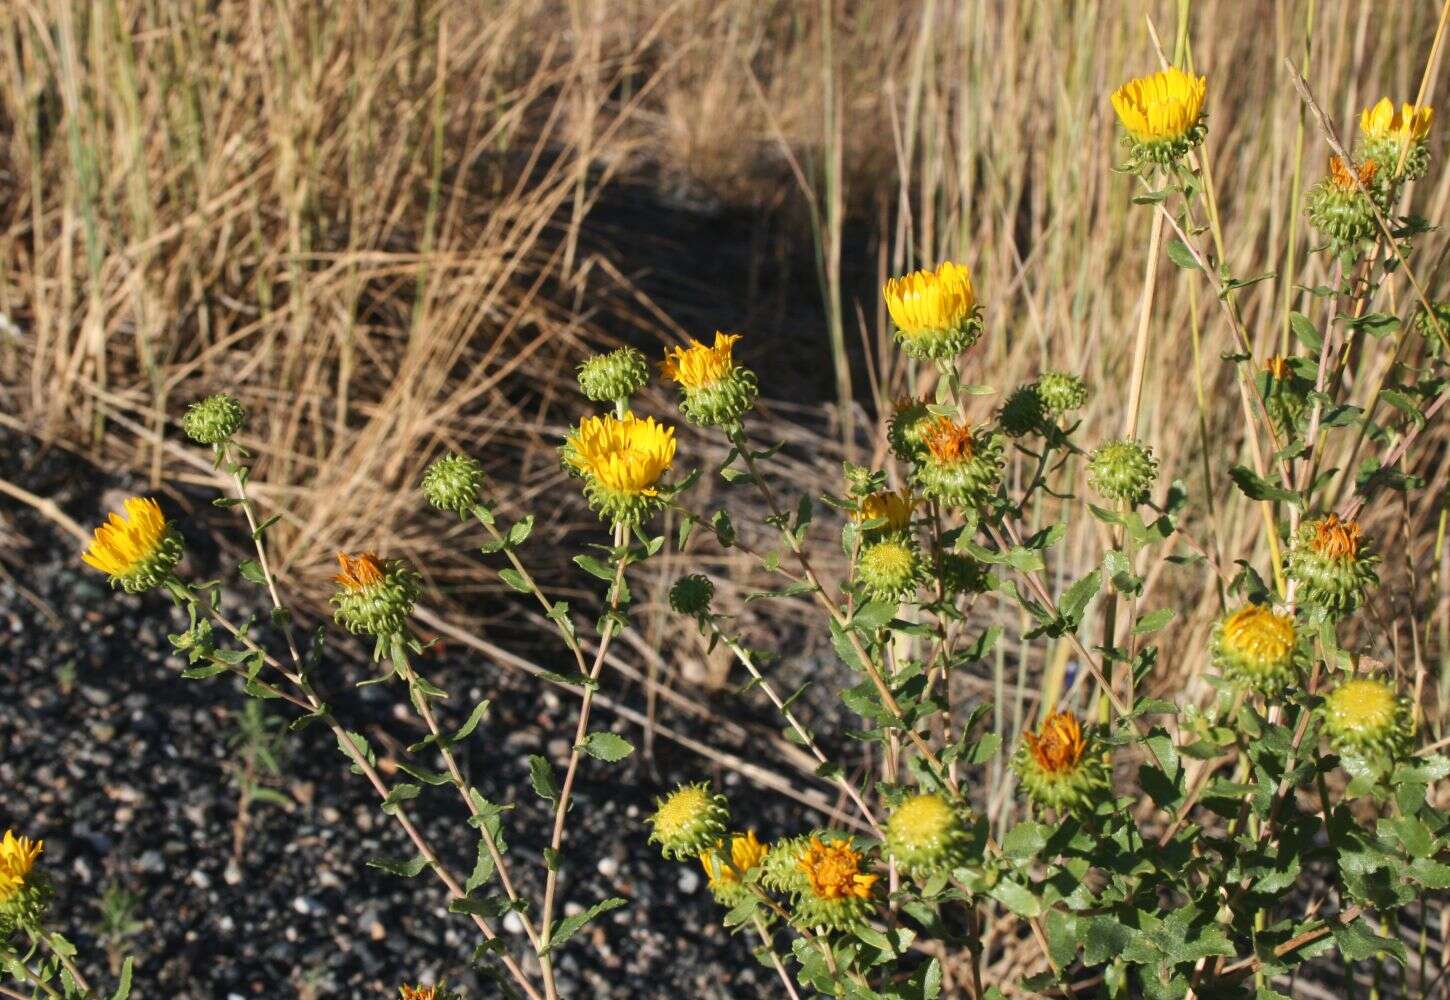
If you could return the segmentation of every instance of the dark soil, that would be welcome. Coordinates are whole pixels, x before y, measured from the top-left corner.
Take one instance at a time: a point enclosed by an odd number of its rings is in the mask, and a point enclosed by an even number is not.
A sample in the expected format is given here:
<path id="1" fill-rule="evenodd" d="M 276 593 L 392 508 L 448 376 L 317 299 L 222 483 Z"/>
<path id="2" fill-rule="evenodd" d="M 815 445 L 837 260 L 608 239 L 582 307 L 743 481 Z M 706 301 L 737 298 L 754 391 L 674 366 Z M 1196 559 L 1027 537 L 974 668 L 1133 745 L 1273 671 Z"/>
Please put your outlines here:
<path id="1" fill-rule="evenodd" d="M 241 753 L 235 745 L 244 695 L 231 680 L 187 681 L 165 635 L 185 624 L 164 594 L 133 596 L 111 591 L 102 577 L 80 563 L 74 540 L 30 509 L 0 497 L 0 824 L 45 841 L 44 866 L 57 883 L 51 923 L 74 940 L 98 980 L 109 981 L 100 899 L 108 888 L 132 894 L 135 929 L 117 949 L 137 956 L 136 997 L 200 1000 L 287 996 L 336 997 L 395 996 L 398 983 L 444 978 L 478 998 L 504 994 L 469 963 L 479 936 L 466 918 L 446 913 L 444 891 L 427 873 L 409 881 L 365 866 L 369 858 L 412 856 L 404 837 L 319 725 L 283 738 L 282 778 L 267 781 L 288 804 L 256 803 L 241 855 L 233 860 Z M 561 897 L 573 909 L 617 894 L 630 903 L 596 921 L 564 947 L 558 963 L 564 996 L 747 998 L 777 996 L 780 985 L 750 956 L 750 941 L 729 935 L 696 867 L 663 861 L 647 842 L 645 819 L 664 786 L 709 775 L 707 762 L 661 743 L 655 778 L 639 753 L 614 766 L 588 760 L 575 795 Z M 515 807 L 505 818 L 520 892 L 537 899 L 547 806 L 529 791 L 526 757 L 539 752 L 561 764 L 576 713 L 572 699 L 475 657 L 450 652 L 430 662 L 431 679 L 453 693 L 444 720 L 458 726 L 478 700 L 491 698 L 492 710 L 461 756 L 484 795 Z M 317 682 L 343 722 L 366 734 L 386 768 L 420 735 L 391 685 L 353 687 L 373 670 L 360 651 L 333 650 Z M 140 484 L 107 481 L 92 468 L 56 450 L 42 452 L 32 440 L 0 434 L 0 474 L 56 501 L 83 525 L 102 518 L 108 487 L 123 492 Z M 429 832 L 456 870 L 471 871 L 475 847 L 459 803 L 442 789 L 426 789 Z M 717 774 L 766 835 L 805 823 L 799 807 Z M 187 521 L 189 574 L 200 577 L 219 572 L 203 526 Z M 516 924 L 504 932 L 517 956 L 524 940 Z M 268 702 L 269 715 L 290 723 L 290 708 Z M 261 610 L 255 604 L 230 609 L 238 619 Z"/>

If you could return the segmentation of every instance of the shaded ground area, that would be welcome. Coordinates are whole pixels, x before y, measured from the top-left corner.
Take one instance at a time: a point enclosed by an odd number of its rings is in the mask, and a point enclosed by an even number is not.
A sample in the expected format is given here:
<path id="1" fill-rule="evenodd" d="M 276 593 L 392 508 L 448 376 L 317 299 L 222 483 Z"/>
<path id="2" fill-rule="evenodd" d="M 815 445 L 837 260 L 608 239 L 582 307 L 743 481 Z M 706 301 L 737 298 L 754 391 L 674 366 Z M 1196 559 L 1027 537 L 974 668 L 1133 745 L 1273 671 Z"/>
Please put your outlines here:
<path id="1" fill-rule="evenodd" d="M 318 726 L 284 738 L 283 780 L 268 782 L 288 804 L 257 803 L 239 862 L 231 860 L 238 806 L 239 715 L 246 698 L 229 680 L 182 681 L 165 635 L 183 623 L 164 597 L 118 595 L 75 558 L 73 541 L 26 508 L 0 501 L 0 527 L 4 532 L 0 601 L 0 824 L 45 839 L 45 862 L 58 884 L 54 920 L 94 963 L 104 963 L 99 898 L 108 887 L 133 894 L 138 996 L 192 1000 L 296 994 L 315 997 L 395 996 L 396 977 L 445 977 L 486 997 L 499 994 L 467 966 L 477 939 L 465 919 L 445 913 L 441 889 L 424 875 L 410 882 L 364 866 L 370 856 L 409 857 L 402 836 Z M 559 963 L 566 995 L 600 997 L 774 997 L 778 984 L 750 956 L 746 941 L 728 935 L 695 867 L 664 862 L 646 842 L 644 818 L 661 787 L 636 755 L 612 771 L 591 761 L 576 792 L 564 895 L 572 906 L 619 894 L 631 904 L 598 920 L 568 946 Z M 532 896 L 541 859 L 524 842 L 537 842 L 548 815 L 528 790 L 526 757 L 535 752 L 563 761 L 575 706 L 534 682 L 452 653 L 431 665 L 435 681 L 458 696 L 446 715 L 457 726 L 480 698 L 492 698 L 492 711 L 462 757 L 484 795 L 516 806 L 507 816 L 519 879 Z M 365 732 L 387 767 L 419 733 L 393 710 L 397 692 L 384 685 L 353 688 L 370 670 L 361 656 L 333 655 L 318 680 L 341 717 Z M 85 525 L 99 517 L 106 486 L 89 467 L 55 450 L 38 458 L 34 441 L 6 436 L 0 443 L 0 472 L 55 500 Z M 473 841 L 454 801 L 431 789 L 435 839 L 458 869 L 471 869 Z M 794 827 L 800 814 L 784 800 L 735 785 L 730 794 L 753 816 Z M 701 777 L 700 759 L 659 757 L 665 781 Z M 188 539 L 194 575 L 213 574 L 205 538 Z"/>

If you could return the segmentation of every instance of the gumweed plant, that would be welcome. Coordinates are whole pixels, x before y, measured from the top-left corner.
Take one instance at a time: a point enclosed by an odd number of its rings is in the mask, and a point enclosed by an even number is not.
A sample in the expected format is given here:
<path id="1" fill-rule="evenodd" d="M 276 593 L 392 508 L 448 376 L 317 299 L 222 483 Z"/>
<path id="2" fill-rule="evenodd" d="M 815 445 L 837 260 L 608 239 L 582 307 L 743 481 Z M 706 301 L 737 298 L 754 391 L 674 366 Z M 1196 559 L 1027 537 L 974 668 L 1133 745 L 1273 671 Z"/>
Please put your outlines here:
<path id="1" fill-rule="evenodd" d="M 575 786 L 634 752 L 627 739 L 592 726 L 592 708 L 613 640 L 633 626 L 630 578 L 662 551 L 736 550 L 781 582 L 760 600 L 807 602 L 850 678 L 838 695 L 857 723 L 846 735 L 875 773 L 844 759 L 843 740 L 818 736 L 769 675 L 772 657 L 747 645 L 738 615 L 719 607 L 716 581 L 693 569 L 672 582 L 665 604 L 748 674 L 841 803 L 829 822 L 771 831 L 702 778 L 665 793 L 635 835 L 668 862 L 694 866 L 730 931 L 748 934 L 783 995 L 922 1000 L 947 996 L 1274 997 L 1272 981 L 1335 948 L 1346 960 L 1409 960 L 1399 938 L 1382 933 L 1402 908 L 1450 885 L 1450 821 L 1428 795 L 1450 767 L 1420 736 L 1417 693 L 1362 648 L 1373 640 L 1356 621 L 1381 598 L 1382 541 L 1364 526 L 1369 505 L 1421 488 L 1400 464 L 1444 402 L 1443 305 L 1426 299 L 1412 259 L 1423 221 L 1400 213 L 1408 185 L 1431 171 L 1431 108 L 1381 101 L 1361 114 L 1352 157 L 1333 136 L 1329 170 L 1302 205 L 1337 283 L 1306 293 L 1330 300 L 1322 326 L 1297 311 L 1288 318 L 1299 345 L 1256 357 L 1236 304 L 1239 281 L 1203 239 L 1220 218 L 1206 157 L 1208 79 L 1180 65 L 1125 83 L 1108 98 L 1127 147 L 1122 169 L 1154 223 L 1174 234 L 1166 256 L 1206 286 L 1238 348 L 1224 358 L 1238 377 L 1255 464 L 1219 471 L 1264 512 L 1265 558 L 1227 571 L 1191 533 L 1189 488 L 1158 457 L 1135 412 L 1144 371 L 1136 365 L 1121 434 L 1085 431 L 1084 406 L 1117 393 L 1058 368 L 1019 386 L 990 386 L 973 349 L 1000 331 L 966 264 L 949 260 L 886 280 L 880 296 L 916 393 L 899 398 L 881 424 L 881 468 L 847 464 L 833 493 L 783 493 L 755 376 L 735 355 L 749 336 L 723 333 L 648 357 L 630 347 L 586 359 L 577 371 L 581 397 L 597 405 L 560 437 L 559 462 L 599 520 L 599 540 L 574 560 L 603 589 L 591 633 L 567 602 L 548 596 L 526 564 L 533 517 L 505 523 L 477 455 L 441 455 L 418 483 L 419 499 L 478 533 L 481 554 L 509 587 L 540 606 L 572 661 L 579 709 L 564 771 L 537 755 L 521 777 L 554 815 L 530 853 L 544 862 L 535 898 L 523 892 L 508 811 L 467 780 L 454 749 L 489 732 L 486 701 L 449 729 L 436 708 L 449 695 L 424 675 L 413 614 L 424 589 L 415 569 L 383 552 L 339 552 L 332 609 L 338 627 L 371 640 L 380 683 L 393 684 L 429 735 L 409 748 L 398 779 L 383 775 L 372 747 L 318 693 L 327 630 L 300 641 L 267 552 L 269 524 L 249 494 L 244 409 L 228 394 L 201 400 L 180 421 L 187 436 L 211 452 L 256 553 L 237 568 L 273 605 L 267 622 L 233 622 L 222 609 L 220 582 L 184 578 L 181 536 L 153 498 L 131 498 L 97 530 L 83 560 L 125 591 L 162 590 L 183 610 L 188 626 L 170 638 L 192 680 L 236 676 L 248 694 L 292 707 L 298 725 L 323 725 L 416 853 L 370 863 L 405 879 L 430 874 L 482 938 L 474 959 L 513 991 L 535 999 L 559 997 L 555 949 L 623 898 L 581 901 L 564 917 L 560 872 L 573 856 L 566 833 Z M 90 996 L 43 925 L 49 890 L 39 844 L 8 833 L 0 846 L 0 957 L 46 995 Z M 1210 669 L 1208 699 L 1145 697 L 1174 608 L 1149 608 L 1143 565 L 1151 558 L 1213 575 L 1223 610 L 1201 641 Z M 952 680 L 999 655 L 1004 631 L 979 612 L 990 602 L 1020 615 L 1022 644 L 1062 650 L 1073 666 L 1037 691 L 1036 716 L 1015 738 L 991 725 L 992 699 L 964 702 Z M 636 413 L 637 396 L 655 374 L 677 394 L 678 416 L 729 451 L 713 471 L 730 490 L 751 491 L 774 550 L 750 548 L 729 510 L 696 507 L 697 461 L 676 437 L 675 416 Z M 1391 328 L 1426 345 L 1386 372 L 1387 417 L 1347 401 L 1343 365 L 1358 337 Z M 433 796 L 457 795 L 478 843 L 472 873 L 464 876 L 437 850 Z M 1104 547 L 1086 575 L 1054 583 L 1068 518 L 1099 521 Z M 1350 433 L 1379 451 L 1354 471 L 1322 468 L 1325 439 Z M 1383 288 L 1404 277 L 1415 291 L 1399 296 L 1405 316 L 1376 312 Z M 454 997 L 444 986 L 401 986 L 403 1000 Z M 1050 496 L 1062 520 L 1037 530 L 1030 515 Z M 845 572 L 827 575 L 819 545 L 839 546 Z M 523 926 L 523 946 L 498 934 L 509 913 Z M 1004 809 L 979 778 L 998 773 Z M 985 418 L 972 399 L 1001 396 Z"/>

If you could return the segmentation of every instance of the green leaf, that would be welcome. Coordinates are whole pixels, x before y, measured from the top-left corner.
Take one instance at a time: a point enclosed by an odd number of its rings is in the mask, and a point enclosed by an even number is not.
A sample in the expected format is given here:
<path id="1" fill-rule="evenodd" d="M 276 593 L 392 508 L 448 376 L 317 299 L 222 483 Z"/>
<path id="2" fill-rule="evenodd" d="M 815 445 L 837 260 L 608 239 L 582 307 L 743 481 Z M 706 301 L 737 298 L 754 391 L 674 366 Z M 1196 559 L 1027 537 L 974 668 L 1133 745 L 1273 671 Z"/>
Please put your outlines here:
<path id="1" fill-rule="evenodd" d="M 507 535 L 507 545 L 511 548 L 519 546 L 528 538 L 532 531 L 534 523 L 534 517 L 531 513 L 513 524 L 510 528 Z"/>
<path id="2" fill-rule="evenodd" d="M 484 699 L 475 708 L 463 726 L 452 735 L 450 743 L 460 743 L 473 733 L 490 707 L 490 699 Z"/>
<path id="3" fill-rule="evenodd" d="M 1234 465 L 1230 471 L 1230 476 L 1239 488 L 1249 499 L 1284 502 L 1299 505 L 1301 500 L 1297 493 L 1272 484 L 1243 465 Z"/>
<path id="4" fill-rule="evenodd" d="M 541 956 L 550 952 L 576 933 L 589 922 L 602 914 L 627 905 L 627 900 L 617 897 L 611 897 L 593 905 L 587 909 L 561 920 L 554 928 L 547 942 L 538 950 Z"/>
<path id="5" fill-rule="evenodd" d="M 1088 965 L 1097 965 L 1116 957 L 1124 951 L 1136 935 L 1135 931 L 1125 926 L 1117 919 L 1109 915 L 1102 915 L 1088 919 L 1086 932 L 1083 938 L 1084 950 L 1084 962 Z"/>
<path id="6" fill-rule="evenodd" d="M 606 731 L 596 731 L 589 734 L 585 741 L 577 747 L 580 751 L 597 759 L 612 763 L 621 760 L 631 754 L 635 749 L 633 745 L 622 737 L 614 733 Z"/>
<path id="7" fill-rule="evenodd" d="M 1075 582 L 1065 593 L 1060 603 L 1060 610 L 1063 617 L 1075 624 L 1080 621 L 1086 606 L 1098 592 L 1101 586 L 1102 578 L 1101 571 L 1094 570 Z"/>
<path id="8" fill-rule="evenodd" d="M 132 957 L 128 956 L 123 960 L 117 987 L 111 996 L 111 1000 L 126 1000 L 130 997 L 132 986 L 134 962 Z"/>
<path id="9" fill-rule="evenodd" d="M 585 555 L 576 555 L 573 560 L 581 569 L 602 580 L 609 582 L 613 581 L 615 574 L 614 568 L 596 558 Z"/>
<path id="10" fill-rule="evenodd" d="M 522 593 L 531 593 L 532 589 L 524 575 L 513 568 L 503 568 L 498 571 L 499 577 L 513 590 Z"/>
<path id="11" fill-rule="evenodd" d="M 1164 607 L 1141 617 L 1133 628 L 1133 634 L 1138 635 L 1150 634 L 1162 628 L 1170 622 L 1176 615 L 1176 609 L 1169 607 Z"/>
<path id="12" fill-rule="evenodd" d="M 492 855 L 488 850 L 484 837 L 480 836 L 478 841 L 476 861 L 475 867 L 465 883 L 464 888 L 465 895 L 470 895 L 477 889 L 492 879 L 496 870 Z"/>
<path id="13" fill-rule="evenodd" d="M 534 790 L 540 797 L 551 801 L 557 798 L 558 790 L 552 767 L 544 757 L 537 755 L 529 755 L 528 760 L 531 782 Z"/>
<path id="14" fill-rule="evenodd" d="M 421 792 L 421 787 L 412 783 L 402 782 L 393 787 L 381 804 L 381 808 L 384 813 L 390 815 L 395 815 L 404 803 L 418 797 Z"/>
<path id="15" fill-rule="evenodd" d="M 873 601 L 861 606 L 852 617 L 850 623 L 853 628 L 862 631 L 871 631 L 882 627 L 889 623 L 895 615 L 899 606 L 897 602 L 879 601 Z"/>
<path id="16" fill-rule="evenodd" d="M 1169 259 L 1179 267 L 1192 270 L 1198 269 L 1198 264 L 1189 248 L 1179 239 L 1174 238 L 1168 245 L 1167 252 Z"/>
<path id="17" fill-rule="evenodd" d="M 1053 829 L 1045 824 L 1029 821 L 1023 821 L 1012 828 L 1003 838 L 1001 846 L 1004 853 L 1010 857 L 1021 859 L 1033 858 L 1047 845 Z"/>
<path id="18" fill-rule="evenodd" d="M 1030 918 L 1040 915 L 1043 909 L 1040 899 L 1028 888 L 1009 878 L 1002 878 L 991 889 L 989 894 L 1020 916 Z"/>
<path id="19" fill-rule="evenodd" d="M 262 585 L 266 584 L 267 578 L 260 565 L 256 560 L 246 559 L 240 563 L 239 570 L 243 578 L 250 582 Z"/>
<path id="20" fill-rule="evenodd" d="M 1322 336 L 1312 321 L 1302 313 L 1292 312 L 1290 316 L 1290 327 L 1297 339 L 1312 352 L 1319 353 L 1322 348 Z"/>
<path id="21" fill-rule="evenodd" d="M 367 866 L 380 870 L 399 877 L 412 878 L 421 873 L 428 863 L 425 857 L 421 853 L 410 860 L 403 861 L 382 857 L 374 858 L 366 862 Z"/>
<path id="22" fill-rule="evenodd" d="M 1380 936 L 1371 931 L 1362 918 L 1347 924 L 1341 924 L 1336 921 L 1331 926 L 1331 932 L 1340 951 L 1345 960 L 1351 962 L 1367 959 L 1386 952 L 1398 958 L 1401 963 L 1405 962 L 1405 947 L 1400 941 Z"/>

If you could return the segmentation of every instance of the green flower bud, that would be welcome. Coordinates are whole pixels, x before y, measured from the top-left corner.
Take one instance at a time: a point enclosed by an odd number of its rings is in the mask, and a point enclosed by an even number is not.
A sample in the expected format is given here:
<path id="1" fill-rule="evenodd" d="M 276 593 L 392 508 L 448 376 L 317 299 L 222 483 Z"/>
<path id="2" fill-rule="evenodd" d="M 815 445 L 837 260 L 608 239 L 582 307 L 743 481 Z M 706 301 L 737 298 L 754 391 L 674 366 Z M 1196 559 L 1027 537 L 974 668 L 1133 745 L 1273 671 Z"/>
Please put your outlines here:
<path id="1" fill-rule="evenodd" d="M 1158 465 L 1150 448 L 1136 441 L 1123 439 L 1109 442 L 1101 446 L 1091 454 L 1088 469 L 1088 484 L 1104 498 L 1134 505 L 1143 501 L 1156 480 Z"/>
<path id="2" fill-rule="evenodd" d="M 928 450 L 914 469 L 915 480 L 924 494 L 946 504 L 975 508 L 986 504 L 995 494 L 1002 475 L 1002 437 L 986 431 L 973 432 L 969 425 L 956 423 L 946 418 L 938 418 L 923 435 Z"/>
<path id="3" fill-rule="evenodd" d="M 245 425 L 245 412 L 241 404 L 228 393 L 217 393 L 204 398 L 190 406 L 181 421 L 183 431 L 196 443 L 207 445 L 217 445 L 226 442 Z"/>
<path id="4" fill-rule="evenodd" d="M 919 550 L 911 540 L 895 536 L 889 536 L 867 544 L 860 550 L 857 566 L 857 577 L 869 599 L 879 601 L 899 601 L 913 596 L 922 579 L 922 560 Z"/>
<path id="5" fill-rule="evenodd" d="M 1322 518 L 1301 523 L 1289 552 L 1287 574 L 1297 585 L 1297 597 L 1300 603 L 1335 617 L 1349 614 L 1362 605 L 1369 589 L 1379 583 L 1375 567 L 1379 561 L 1362 540 L 1362 528 L 1354 521 L 1342 521 L 1333 513 Z"/>
<path id="6" fill-rule="evenodd" d="M 591 356 L 577 368 L 578 383 L 585 396 L 592 401 L 611 403 L 630 398 L 647 384 L 649 376 L 648 362 L 642 352 L 630 347 L 625 347 L 600 355 Z"/>
<path id="7" fill-rule="evenodd" d="M 693 615 L 700 615 L 709 612 L 714 593 L 714 585 L 706 576 L 699 574 L 689 574 L 678 579 L 670 589 L 668 597 L 671 608 L 677 613 Z"/>
<path id="8" fill-rule="evenodd" d="M 770 846 L 762 862 L 761 884 L 772 891 L 785 896 L 796 897 L 805 892 L 808 886 L 804 870 L 800 867 L 800 859 L 810 845 L 812 837 L 801 835 L 793 837 L 780 839 Z"/>
<path id="9" fill-rule="evenodd" d="M 1059 371 L 1049 371 L 1043 373 L 1035 383 L 1038 397 L 1047 414 L 1056 419 L 1068 413 L 1079 409 L 1085 405 L 1089 397 L 1089 393 L 1086 383 L 1078 376 Z"/>
<path id="10" fill-rule="evenodd" d="M 1011 393 L 999 411 L 998 422 L 1003 432 L 1010 437 L 1016 438 L 1040 432 L 1046 418 L 1046 411 L 1035 384 L 1021 385 Z"/>
<path id="11" fill-rule="evenodd" d="M 1027 732 L 1011 763 L 1027 795 L 1041 807 L 1052 809 L 1062 815 L 1092 812 L 1098 803 L 1111 795 L 1111 771 L 1097 740 L 1090 731 L 1086 733 L 1071 712 L 1057 712 L 1048 716 L 1037 733 Z"/>
<path id="12" fill-rule="evenodd" d="M 1293 619 L 1260 605 L 1248 604 L 1220 620 L 1214 628 L 1211 640 L 1211 655 L 1215 665 L 1225 677 L 1244 690 L 1274 697 L 1298 679 L 1298 665 L 1301 658 L 1298 639 Z"/>
<path id="13" fill-rule="evenodd" d="M 1312 225 L 1326 238 L 1331 255 L 1338 257 L 1356 255 L 1365 243 L 1374 240 L 1378 232 L 1374 203 L 1360 190 L 1355 176 L 1339 157 L 1331 157 L 1329 174 L 1310 190 L 1307 200 L 1307 214 Z M 1373 192 L 1377 167 L 1370 160 L 1354 168 L 1365 188 Z"/>
<path id="14" fill-rule="evenodd" d="M 1428 311 L 1422 307 L 1416 310 L 1414 322 L 1415 328 L 1427 342 L 1435 346 L 1436 350 L 1443 352 L 1450 343 L 1450 302 L 1440 301 L 1432 303 L 1432 310 Z"/>
<path id="15" fill-rule="evenodd" d="M 1390 682 L 1368 677 L 1357 677 L 1340 683 L 1327 697 L 1321 709 L 1326 737 L 1335 751 L 1343 756 L 1359 758 L 1375 769 L 1386 770 L 1395 760 L 1408 752 L 1414 736 L 1409 705 Z"/>
<path id="16" fill-rule="evenodd" d="M 382 638 L 398 636 L 405 631 L 407 619 L 421 590 L 420 578 L 399 560 L 389 560 L 381 564 L 375 555 L 368 553 L 353 555 L 339 553 L 338 558 L 342 568 L 333 578 L 339 587 L 332 597 L 335 620 L 354 634 L 367 634 Z"/>
<path id="17" fill-rule="evenodd" d="M 887 823 L 884 842 L 885 851 L 906 871 L 919 878 L 950 870 L 964 863 L 968 839 L 961 808 L 939 793 L 923 793 L 908 797 L 894 809 Z"/>
<path id="18" fill-rule="evenodd" d="M 436 508 L 466 516 L 480 501 L 480 494 L 485 481 L 485 474 L 480 463 L 467 455 L 451 454 L 436 459 L 426 470 L 422 480 L 422 489 L 427 500 Z"/>
<path id="19" fill-rule="evenodd" d="M 894 412 L 888 424 L 888 441 L 894 455 L 903 462 L 917 462 L 927 453 L 924 435 L 937 419 L 929 410 L 926 401 L 909 397 L 903 397 L 895 401 Z"/>
<path id="20" fill-rule="evenodd" d="M 706 782 L 680 786 L 669 795 L 657 801 L 657 809 L 651 818 L 652 830 L 649 841 L 660 844 L 663 856 L 673 860 L 684 860 L 697 857 L 724 839 L 729 821 L 729 808 L 724 796 L 713 793 Z"/>
<path id="21" fill-rule="evenodd" d="M 990 583 L 987 568 L 980 562 L 966 553 L 954 552 L 943 552 L 940 557 L 938 571 L 948 596 L 981 593 L 987 589 Z"/>

